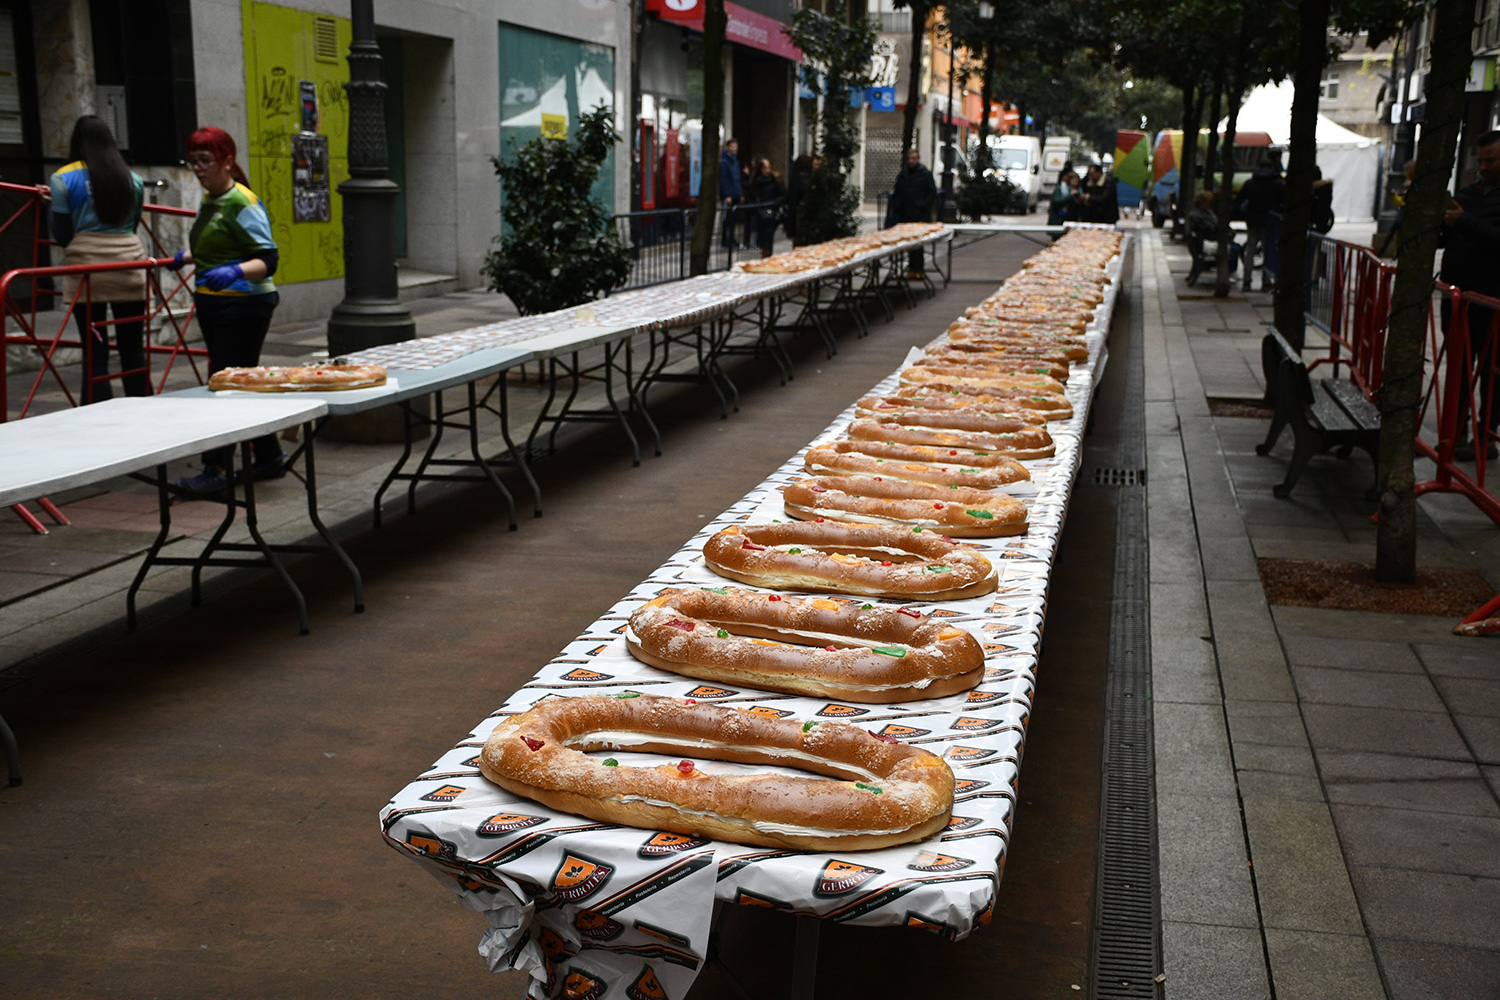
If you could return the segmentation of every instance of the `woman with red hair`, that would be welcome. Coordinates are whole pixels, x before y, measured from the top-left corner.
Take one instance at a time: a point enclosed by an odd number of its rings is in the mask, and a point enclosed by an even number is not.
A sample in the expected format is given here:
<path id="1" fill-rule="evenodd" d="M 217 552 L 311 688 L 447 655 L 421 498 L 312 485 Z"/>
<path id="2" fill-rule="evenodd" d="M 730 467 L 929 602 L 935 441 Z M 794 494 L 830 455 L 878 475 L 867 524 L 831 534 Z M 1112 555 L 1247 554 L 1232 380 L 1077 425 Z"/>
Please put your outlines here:
<path id="1" fill-rule="evenodd" d="M 171 267 L 175 270 L 190 262 L 195 266 L 194 293 L 197 318 L 208 350 L 210 372 L 230 367 L 252 367 L 259 364 L 261 348 L 279 298 L 271 278 L 278 265 L 278 252 L 265 206 L 250 188 L 246 177 L 236 162 L 236 146 L 231 136 L 221 128 L 209 127 L 193 132 L 187 143 L 187 163 L 206 192 L 190 233 L 190 251 L 179 251 Z M 177 481 L 178 488 L 198 496 L 224 493 L 232 449 L 227 447 L 203 454 L 204 472 L 194 477 Z M 284 456 L 274 434 L 253 441 L 254 461 L 247 473 L 257 479 L 275 478 L 285 474 Z"/>

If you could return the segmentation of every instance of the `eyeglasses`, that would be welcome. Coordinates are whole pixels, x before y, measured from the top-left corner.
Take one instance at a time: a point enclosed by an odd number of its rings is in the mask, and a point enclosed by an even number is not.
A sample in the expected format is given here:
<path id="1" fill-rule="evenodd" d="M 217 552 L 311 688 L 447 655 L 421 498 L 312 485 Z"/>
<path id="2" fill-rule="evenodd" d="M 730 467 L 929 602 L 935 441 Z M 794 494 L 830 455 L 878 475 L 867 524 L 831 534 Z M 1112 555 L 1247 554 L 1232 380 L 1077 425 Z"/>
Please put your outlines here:
<path id="1" fill-rule="evenodd" d="M 220 158 L 215 157 L 210 154 L 202 154 L 200 155 L 189 155 L 184 162 L 191 169 L 197 170 L 210 168 L 215 164 L 220 162 Z"/>

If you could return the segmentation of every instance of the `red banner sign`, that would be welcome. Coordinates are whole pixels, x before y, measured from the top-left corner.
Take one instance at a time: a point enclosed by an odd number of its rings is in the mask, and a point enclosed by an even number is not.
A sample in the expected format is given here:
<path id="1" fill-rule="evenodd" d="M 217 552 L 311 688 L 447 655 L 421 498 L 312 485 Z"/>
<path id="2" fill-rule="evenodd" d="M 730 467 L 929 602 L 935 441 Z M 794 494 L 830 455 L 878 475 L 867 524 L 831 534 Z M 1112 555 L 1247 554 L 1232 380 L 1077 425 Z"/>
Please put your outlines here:
<path id="1" fill-rule="evenodd" d="M 724 4 L 727 18 L 726 40 L 797 62 L 802 60 L 802 51 L 791 42 L 784 31 L 785 25 L 773 18 L 744 8 L 727 0 Z M 703 25 L 703 0 L 647 0 L 647 9 L 655 12 L 664 20 L 669 20 L 701 33 Z"/>
<path id="2" fill-rule="evenodd" d="M 703 0 L 647 0 L 647 10 L 658 14 L 661 19 L 673 21 L 702 21 L 704 14 Z"/>

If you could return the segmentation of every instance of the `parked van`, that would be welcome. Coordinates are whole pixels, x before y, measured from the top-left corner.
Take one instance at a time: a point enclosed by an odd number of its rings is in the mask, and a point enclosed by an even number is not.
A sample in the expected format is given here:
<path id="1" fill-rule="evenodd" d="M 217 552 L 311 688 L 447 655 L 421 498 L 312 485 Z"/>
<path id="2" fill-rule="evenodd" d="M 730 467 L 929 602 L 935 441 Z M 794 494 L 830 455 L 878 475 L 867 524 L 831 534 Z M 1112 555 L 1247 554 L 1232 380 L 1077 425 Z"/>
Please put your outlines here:
<path id="1" fill-rule="evenodd" d="M 1049 136 L 1044 140 L 1042 157 L 1041 184 L 1043 192 L 1049 194 L 1056 186 L 1060 179 L 1063 167 L 1070 160 L 1072 140 L 1069 136 Z"/>
<path id="2" fill-rule="evenodd" d="M 1182 158 L 1183 136 L 1181 130 L 1162 130 L 1157 136 L 1153 158 L 1153 177 L 1151 193 L 1146 203 L 1152 214 L 1153 225 L 1159 228 L 1176 213 L 1181 180 L 1178 170 Z M 1236 131 L 1233 151 L 1233 190 L 1237 193 L 1242 184 L 1273 154 L 1271 136 L 1264 131 Z M 1206 127 L 1199 132 L 1197 164 L 1200 177 L 1196 186 L 1201 187 L 1209 133 Z M 1237 217 L 1237 201 L 1232 213 Z"/>
<path id="3" fill-rule="evenodd" d="M 990 135 L 988 139 L 990 158 L 989 170 L 1011 182 L 1019 190 L 1014 211 L 1021 213 L 1032 212 L 1040 201 L 1042 189 L 1042 148 L 1040 140 L 1033 136 L 1007 135 L 1000 136 Z"/>

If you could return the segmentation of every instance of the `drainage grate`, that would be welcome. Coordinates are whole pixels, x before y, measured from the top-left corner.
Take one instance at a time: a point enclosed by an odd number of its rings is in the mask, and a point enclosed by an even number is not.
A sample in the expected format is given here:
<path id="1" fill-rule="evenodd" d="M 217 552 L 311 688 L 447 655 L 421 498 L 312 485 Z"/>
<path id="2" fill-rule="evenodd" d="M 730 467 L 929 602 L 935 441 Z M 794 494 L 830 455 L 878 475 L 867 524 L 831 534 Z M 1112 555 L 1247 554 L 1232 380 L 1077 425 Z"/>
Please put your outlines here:
<path id="1" fill-rule="evenodd" d="M 1092 470 L 1091 482 L 1098 485 L 1129 486 L 1144 485 L 1146 480 L 1146 471 L 1142 468 L 1115 468 L 1097 467 Z"/>
<path id="2" fill-rule="evenodd" d="M 1099 853 L 1091 978 L 1093 1000 L 1159 997 L 1160 948 L 1149 637 L 1149 589 L 1145 473 L 1143 335 L 1137 317 L 1132 317 L 1118 432 L 1120 468 L 1095 468 L 1092 482 L 1123 487 L 1117 493 L 1116 542 L 1110 620 Z"/>

